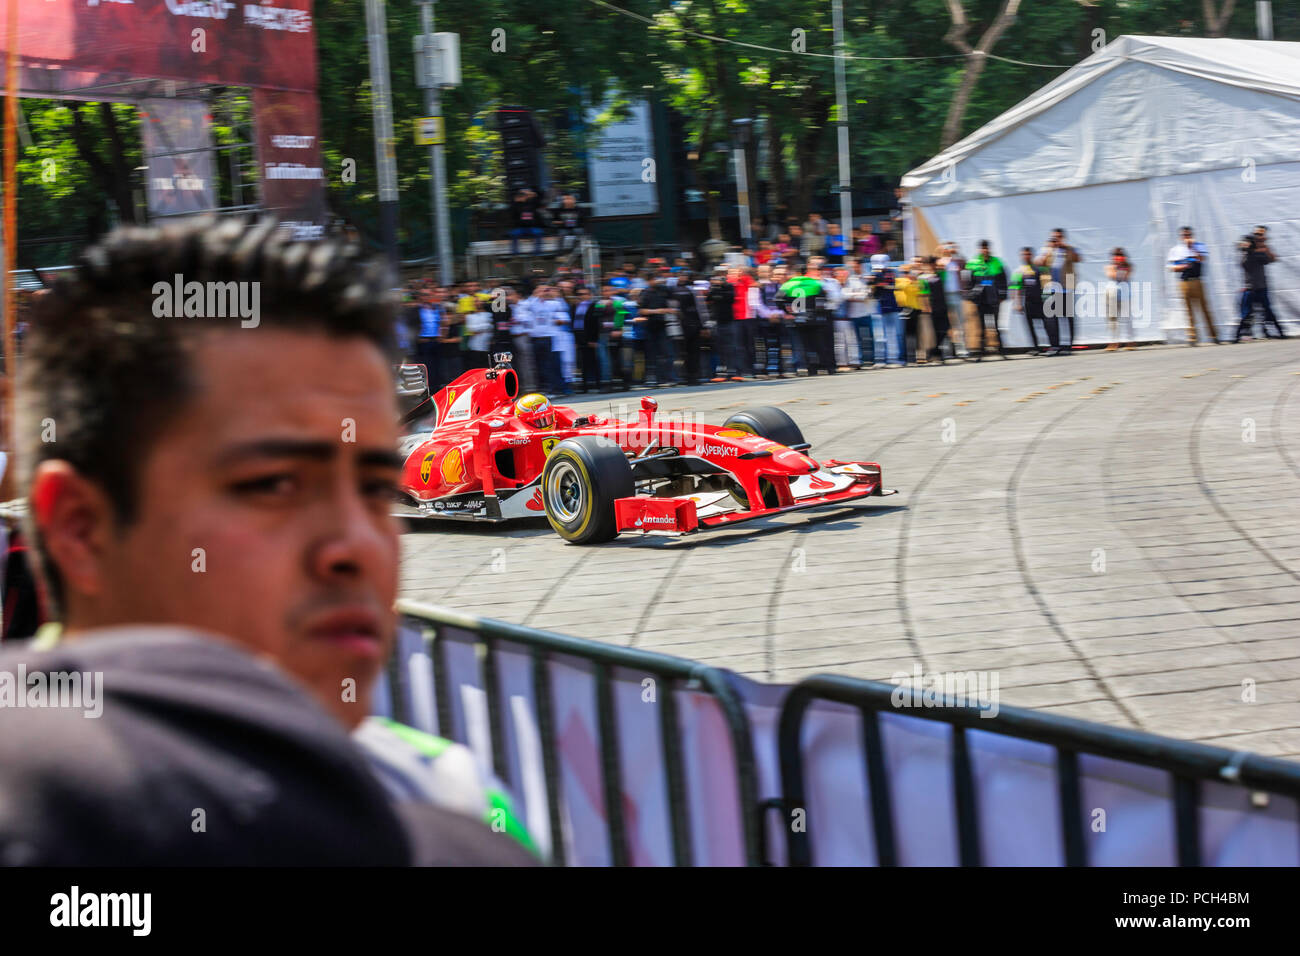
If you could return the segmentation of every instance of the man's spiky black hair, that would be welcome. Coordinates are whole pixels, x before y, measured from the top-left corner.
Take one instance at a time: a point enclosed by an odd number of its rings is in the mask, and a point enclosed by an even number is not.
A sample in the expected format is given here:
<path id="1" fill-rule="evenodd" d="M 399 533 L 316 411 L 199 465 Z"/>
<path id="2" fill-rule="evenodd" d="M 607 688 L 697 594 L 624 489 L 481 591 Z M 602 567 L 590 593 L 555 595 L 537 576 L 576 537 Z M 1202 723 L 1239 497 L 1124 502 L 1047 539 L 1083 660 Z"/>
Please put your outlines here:
<path id="1" fill-rule="evenodd" d="M 275 221 L 201 217 L 159 227 L 121 227 L 82 252 L 73 269 L 59 279 L 35 307 L 21 358 L 17 433 L 22 485 L 27 490 L 35 468 L 44 460 L 64 460 L 105 489 L 121 524 L 132 522 L 138 506 L 135 490 L 138 468 L 154 438 L 193 393 L 192 345 L 197 337 L 217 329 L 253 335 L 266 328 L 363 339 L 391 355 L 396 303 L 389 269 L 355 242 L 336 237 L 316 242 L 294 242 Z M 160 317 L 155 306 L 158 283 L 173 284 L 180 276 L 182 283 L 257 283 L 259 308 L 256 327 L 244 327 L 239 317 Z M 62 597 L 57 571 L 48 565 L 35 527 L 28 528 L 56 604 Z"/>

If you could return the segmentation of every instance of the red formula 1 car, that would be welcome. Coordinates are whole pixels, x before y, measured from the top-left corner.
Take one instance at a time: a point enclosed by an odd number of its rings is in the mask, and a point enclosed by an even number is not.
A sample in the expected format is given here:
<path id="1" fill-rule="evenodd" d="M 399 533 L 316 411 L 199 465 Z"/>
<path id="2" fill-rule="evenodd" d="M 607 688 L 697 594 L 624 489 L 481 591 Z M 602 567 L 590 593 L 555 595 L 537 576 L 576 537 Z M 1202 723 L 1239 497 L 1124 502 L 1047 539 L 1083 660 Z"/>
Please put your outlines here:
<path id="1" fill-rule="evenodd" d="M 805 454 L 809 446 L 790 417 L 775 407 L 755 407 L 732 415 L 720 426 L 657 417 L 657 400 L 644 396 L 635 422 L 552 405 L 542 394 L 519 395 L 518 379 L 506 354 L 496 356 L 494 368 L 469 371 L 435 395 L 429 395 L 422 366 L 401 366 L 399 392 L 412 407 L 402 417 L 403 424 L 423 420 L 422 427 L 405 438 L 399 450 L 405 459 L 398 515 L 410 518 L 439 518 L 496 522 L 544 515 L 559 535 L 574 543 L 606 542 L 622 532 L 679 535 L 787 512 L 894 493 L 883 489 L 880 465 L 867 462 L 817 461 Z"/>

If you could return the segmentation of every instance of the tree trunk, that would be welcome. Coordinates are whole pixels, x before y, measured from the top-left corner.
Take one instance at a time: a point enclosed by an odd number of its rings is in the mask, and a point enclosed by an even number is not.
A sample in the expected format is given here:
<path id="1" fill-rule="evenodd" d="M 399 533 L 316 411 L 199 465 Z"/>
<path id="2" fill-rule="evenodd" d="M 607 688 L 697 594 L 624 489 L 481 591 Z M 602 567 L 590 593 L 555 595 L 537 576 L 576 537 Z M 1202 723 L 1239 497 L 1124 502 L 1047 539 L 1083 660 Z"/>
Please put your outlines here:
<path id="1" fill-rule="evenodd" d="M 1209 37 L 1216 38 L 1222 37 L 1234 10 L 1235 0 L 1224 0 L 1223 6 L 1216 16 L 1214 6 L 1214 0 L 1202 0 L 1203 11 L 1206 24 L 1206 31 Z"/>
<path id="2" fill-rule="evenodd" d="M 1016 16 L 1021 0 L 1007 0 L 996 18 L 980 39 L 976 47 L 972 48 L 966 40 L 969 25 L 961 0 L 947 0 L 953 24 L 945 36 L 945 41 L 967 55 L 966 67 L 959 88 L 952 101 L 942 132 L 940 148 L 945 149 L 959 139 L 965 112 L 975 87 L 987 63 L 987 55 L 996 44 Z"/>

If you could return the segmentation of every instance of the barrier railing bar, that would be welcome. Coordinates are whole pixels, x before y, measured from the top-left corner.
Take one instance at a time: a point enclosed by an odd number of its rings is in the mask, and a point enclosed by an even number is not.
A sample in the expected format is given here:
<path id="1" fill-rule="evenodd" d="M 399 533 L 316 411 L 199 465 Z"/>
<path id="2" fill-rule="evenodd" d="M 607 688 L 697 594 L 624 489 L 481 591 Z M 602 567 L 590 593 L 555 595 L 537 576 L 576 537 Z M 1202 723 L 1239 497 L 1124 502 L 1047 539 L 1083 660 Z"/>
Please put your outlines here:
<path id="1" fill-rule="evenodd" d="M 386 666 L 392 719 L 403 724 L 411 724 L 409 710 L 404 689 L 402 685 L 402 675 L 406 661 L 399 653 L 394 653 L 389 656 Z M 422 625 L 421 634 L 428 630 L 427 625 Z"/>
<path id="2" fill-rule="evenodd" d="M 563 835 L 559 780 L 560 770 L 554 735 L 553 701 L 551 695 L 551 685 L 547 663 L 547 652 L 538 645 L 531 648 L 532 673 L 537 711 L 538 731 L 541 741 L 546 791 L 551 834 L 551 862 L 558 866 L 565 866 L 566 856 Z"/>
<path id="3" fill-rule="evenodd" d="M 617 722 L 613 698 L 612 677 L 609 664 L 596 661 L 594 668 L 598 728 L 604 804 L 609 838 L 611 861 L 614 866 L 627 866 L 630 858 L 627 846 L 617 732 Z"/>
<path id="4" fill-rule="evenodd" d="M 1199 787 L 1197 781 L 1177 775 L 1174 779 L 1174 808 L 1178 865 L 1185 867 L 1196 867 L 1201 865 L 1200 844 L 1200 831 L 1198 815 L 1199 801 Z"/>
<path id="5" fill-rule="evenodd" d="M 659 692 L 660 733 L 666 772 L 666 784 L 673 848 L 674 864 L 678 866 L 693 866 L 693 859 L 689 813 L 685 790 L 685 777 L 674 682 L 670 679 L 662 682 Z"/>
<path id="6" fill-rule="evenodd" d="M 1064 749 L 1154 767 L 1193 779 L 1234 781 L 1247 788 L 1300 797 L 1300 763 L 1251 753 L 1245 754 L 1212 745 L 1161 737 L 1141 731 L 1109 726 L 1002 704 L 996 716 L 990 717 L 977 706 L 951 706 L 896 708 L 891 699 L 897 685 L 832 675 L 815 675 L 793 686 L 784 707 L 816 698 L 905 715 L 1038 742 Z M 1234 769 L 1231 777 L 1223 772 L 1230 765 Z"/>
<path id="7" fill-rule="evenodd" d="M 962 866 L 982 866 L 975 791 L 966 728 L 954 725 L 951 738 L 952 752 L 952 764 L 960 862 Z"/>
<path id="8" fill-rule="evenodd" d="M 757 770 L 748 718 L 741 701 L 722 671 L 681 658 L 562 635 L 435 607 L 408 600 L 399 600 L 396 606 L 399 613 L 422 620 L 432 621 L 550 652 L 569 655 L 618 667 L 649 672 L 666 679 L 676 678 L 688 682 L 687 686 L 701 686 L 719 703 L 728 726 L 736 762 L 739 809 L 747 865 L 760 865 L 759 834 L 761 819 L 758 798 Z M 548 763 L 548 787 L 551 769 L 559 765 Z"/>
<path id="9" fill-rule="evenodd" d="M 502 709 L 503 701 L 500 684 L 500 674 L 497 666 L 495 641 L 489 637 L 485 637 L 482 643 L 483 651 L 483 668 L 484 684 L 487 701 L 493 765 L 496 775 L 508 785 L 513 782 L 509 763 L 506 759 L 505 729 L 504 716 Z"/>
<path id="10" fill-rule="evenodd" d="M 1056 764 L 1064 857 L 1066 866 L 1087 867 L 1087 858 L 1077 753 L 1072 750 L 1057 748 L 1056 753 Z"/>
<path id="11" fill-rule="evenodd" d="M 861 708 L 861 725 L 872 822 L 877 855 L 878 866 L 897 866 L 890 787 L 884 759 L 883 745 L 877 713 L 869 708 Z"/>
<path id="12" fill-rule="evenodd" d="M 802 753 L 800 743 L 800 733 L 803 715 L 813 698 L 813 692 L 803 692 L 802 685 L 796 685 L 789 694 L 779 716 L 778 729 L 778 760 L 784 797 L 783 814 L 783 828 L 786 834 L 787 852 L 787 866 L 812 866 L 811 842 L 807 831 L 816 823 L 805 815 L 805 828 L 798 830 L 792 826 L 788 814 L 794 808 L 805 808 Z"/>
<path id="13" fill-rule="evenodd" d="M 449 740 L 455 740 L 455 728 L 451 698 L 448 683 L 445 644 L 444 625 L 434 628 L 429 649 L 435 698 L 437 725 L 436 734 Z"/>

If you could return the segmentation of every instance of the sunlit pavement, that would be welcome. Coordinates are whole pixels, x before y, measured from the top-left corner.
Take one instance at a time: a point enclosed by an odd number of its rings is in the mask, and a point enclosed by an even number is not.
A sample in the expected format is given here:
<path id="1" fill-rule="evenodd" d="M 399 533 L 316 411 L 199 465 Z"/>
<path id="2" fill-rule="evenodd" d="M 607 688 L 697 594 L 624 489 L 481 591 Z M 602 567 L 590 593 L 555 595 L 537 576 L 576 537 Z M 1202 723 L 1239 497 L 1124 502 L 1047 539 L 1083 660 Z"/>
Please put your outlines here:
<path id="1" fill-rule="evenodd" d="M 887 680 L 897 672 L 996 671 L 1002 702 L 1276 755 L 1300 754 L 1300 340 L 1126 351 L 855 372 L 829 377 L 644 391 L 570 400 L 581 411 L 635 410 L 642 395 L 654 394 L 664 416 L 680 408 L 714 423 L 746 405 L 777 404 L 800 424 L 814 456 L 878 460 L 897 496 L 674 540 L 625 538 L 597 547 L 568 546 L 544 522 L 495 528 L 429 524 L 404 536 L 404 597 L 579 636 L 670 653 L 781 683 L 824 672 Z"/>

